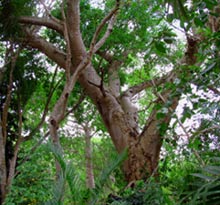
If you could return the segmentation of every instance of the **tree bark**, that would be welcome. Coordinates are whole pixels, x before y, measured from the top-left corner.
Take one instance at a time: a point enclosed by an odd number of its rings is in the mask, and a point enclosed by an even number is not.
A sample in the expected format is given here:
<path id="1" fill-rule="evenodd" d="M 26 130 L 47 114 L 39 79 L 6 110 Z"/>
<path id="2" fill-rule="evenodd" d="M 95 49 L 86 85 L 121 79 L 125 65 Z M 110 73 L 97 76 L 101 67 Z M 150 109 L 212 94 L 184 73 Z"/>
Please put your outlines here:
<path id="1" fill-rule="evenodd" d="M 95 183 L 93 170 L 92 153 L 92 148 L 91 139 L 92 137 L 90 129 L 88 126 L 88 122 L 83 128 L 85 133 L 85 151 L 86 167 L 86 184 L 87 188 L 91 189 L 95 188 Z"/>
<path id="2" fill-rule="evenodd" d="M 21 102 L 20 93 L 18 93 L 18 114 L 19 118 L 18 123 L 18 138 L 14 147 L 14 151 L 12 159 L 10 159 L 10 163 L 8 175 L 7 180 L 7 193 L 9 192 L 12 184 L 12 181 L 14 177 L 16 168 L 16 164 L 19 150 L 20 149 L 20 145 L 22 141 L 22 113 Z"/>
<path id="3" fill-rule="evenodd" d="M 0 188 L 0 203 L 1 205 L 4 201 L 6 194 L 7 175 L 6 165 L 5 154 L 5 145 L 3 137 L 2 123 L 1 112 L 0 115 L 0 185 L 1 183 Z"/>
<path id="4" fill-rule="evenodd" d="M 10 64 L 10 69 L 9 82 L 5 101 L 1 109 L 2 113 L 0 113 L 0 160 L 0 186 L 1 190 L 0 191 L 0 200 L 2 204 L 4 201 L 9 188 L 7 181 L 8 179 L 8 168 L 6 164 L 6 151 L 7 133 L 8 113 L 11 101 L 11 97 L 13 84 L 13 73 L 17 59 L 19 55 L 20 51 L 20 49 L 19 49 L 14 53 L 13 51 L 9 51 L 13 53 L 12 54 L 10 61 L 11 65 Z M 11 48 L 13 48 L 13 45 L 11 45 Z"/>

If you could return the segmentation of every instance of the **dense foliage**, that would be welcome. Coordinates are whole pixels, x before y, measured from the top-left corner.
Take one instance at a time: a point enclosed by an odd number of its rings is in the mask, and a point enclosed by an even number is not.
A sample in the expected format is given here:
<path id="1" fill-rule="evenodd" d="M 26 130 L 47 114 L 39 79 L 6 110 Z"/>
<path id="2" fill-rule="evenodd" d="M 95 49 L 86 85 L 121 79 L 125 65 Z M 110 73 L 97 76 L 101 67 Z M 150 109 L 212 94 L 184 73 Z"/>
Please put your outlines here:
<path id="1" fill-rule="evenodd" d="M 151 173 L 146 173 L 142 179 L 127 182 L 125 171 L 126 161 L 130 162 L 131 150 L 129 146 L 123 150 L 119 150 L 111 134 L 113 133 L 105 119 L 101 102 L 90 96 L 83 85 L 85 80 L 79 79 L 68 94 L 63 116 L 57 124 L 55 138 L 51 134 L 51 116 L 67 84 L 73 75 L 68 76 L 68 66 L 64 69 L 50 56 L 58 53 L 65 56 L 65 65 L 76 63 L 76 59 L 69 58 L 68 37 L 52 28 L 46 24 L 56 18 L 55 23 L 64 20 L 68 10 L 68 3 L 59 1 L 3 0 L 0 4 L 0 139 L 1 203 L 6 205 L 65 204 L 82 204 L 141 205 L 145 204 L 160 205 L 220 205 L 220 136 L 219 132 L 220 122 L 220 92 L 219 88 L 220 46 L 220 2 L 216 0 L 171 1 L 160 0 L 156 1 L 148 0 L 121 1 L 116 19 L 108 37 L 100 49 L 91 55 L 91 62 L 95 71 L 100 77 L 100 85 L 89 81 L 88 85 L 100 90 L 100 94 L 104 99 L 110 92 L 108 85 L 118 79 L 120 86 L 119 92 L 121 97 L 126 96 L 128 87 L 137 93 L 129 99 L 132 106 L 138 107 L 138 129 L 140 140 L 134 143 L 140 142 L 142 135 L 152 123 L 156 121 L 155 131 L 160 137 L 160 160 Z M 80 28 L 86 51 L 90 51 L 97 28 L 114 7 L 115 1 L 98 1 L 80 0 Z M 42 38 L 60 50 L 53 49 L 53 54 L 41 52 L 44 48 L 35 44 L 41 42 Z M 47 20 L 44 28 L 36 21 L 27 20 L 23 17 L 37 16 Z M 109 27 L 105 24 L 101 27 L 98 39 L 105 34 Z M 117 65 L 120 69 L 114 70 L 113 65 Z M 38 35 L 37 41 L 32 39 Z M 117 125 L 114 132 L 119 131 Z M 123 99 L 118 96 L 116 101 Z M 131 136 L 137 137 L 132 132 Z"/>

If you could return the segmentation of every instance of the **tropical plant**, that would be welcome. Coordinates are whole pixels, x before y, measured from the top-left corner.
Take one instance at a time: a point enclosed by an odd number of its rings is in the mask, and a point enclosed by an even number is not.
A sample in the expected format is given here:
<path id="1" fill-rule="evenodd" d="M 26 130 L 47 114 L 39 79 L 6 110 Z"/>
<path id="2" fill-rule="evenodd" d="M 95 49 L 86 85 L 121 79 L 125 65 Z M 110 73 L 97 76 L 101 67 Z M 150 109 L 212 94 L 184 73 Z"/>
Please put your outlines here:
<path id="1" fill-rule="evenodd" d="M 220 202 L 220 157 L 211 158 L 215 165 L 206 165 L 206 166 L 202 168 L 200 173 L 195 173 L 192 175 L 197 177 L 197 179 L 195 185 L 197 187 L 198 187 L 196 191 L 192 192 L 191 191 L 187 197 L 191 198 L 189 205 L 214 205 L 218 205 Z"/>
<path id="2" fill-rule="evenodd" d="M 128 156 L 121 167 L 127 183 L 140 180 L 150 183 L 160 193 L 176 191 L 173 195 L 176 202 L 187 194 L 185 191 L 192 191 L 189 183 L 181 185 L 176 189 L 167 183 L 181 182 L 181 176 L 193 183 L 195 179 L 185 173 L 207 163 L 211 155 L 209 142 L 214 142 L 214 156 L 218 151 L 216 147 L 219 141 L 218 131 L 219 125 L 218 115 L 219 99 L 219 1 L 201 0 L 188 1 L 184 0 L 173 1 L 167 0 L 107 0 L 99 4 L 89 0 L 73 0 L 42 1 L 28 0 L 14 1 L 2 0 L 0 4 L 0 37 L 1 41 L 0 56 L 3 66 L 0 71 L 1 98 L 0 117 L 0 175 L 1 181 L 0 200 L 3 204 L 17 170 L 23 164 L 18 164 L 19 149 L 23 146 L 23 142 L 37 140 L 38 147 L 49 135 L 54 147 L 56 181 L 54 187 L 54 201 L 50 203 L 63 203 L 64 189 L 71 197 L 74 189 L 68 180 L 79 168 L 75 167 L 76 162 L 75 155 L 67 152 L 76 137 L 82 136 L 82 132 L 76 132 L 76 127 L 81 126 L 85 131 L 94 130 L 94 136 L 85 132 L 88 136 L 86 143 L 88 154 L 92 145 L 107 145 L 98 138 L 109 136 L 117 152 L 122 153 L 127 149 Z M 147 189 L 148 203 L 168 203 L 170 196 L 157 201 L 149 195 L 151 190 Z M 102 166 L 99 160 L 91 160 L 91 155 L 87 155 L 87 167 L 98 165 L 98 169 Z M 165 175 L 161 175 L 165 182 L 147 181 L 153 176 L 159 176 L 160 166 Z M 190 120 L 194 119 L 197 113 L 201 114 L 197 127 L 193 126 Z M 98 176 L 98 170 L 90 169 L 92 175 Z M 99 190 L 104 185 L 96 182 Z M 122 178 L 117 172 L 116 179 Z M 179 113 L 179 105 L 184 110 Z M 35 146 L 29 150 L 36 152 Z M 103 156 L 107 162 L 111 158 Z M 69 202 L 76 199 L 68 197 Z M 68 132 L 62 132 L 68 126 Z M 184 170 L 182 175 L 178 172 L 182 169 Z M 98 198 L 106 198 L 98 194 Z M 73 165 L 66 162 L 71 160 Z M 70 114 L 71 118 L 65 118 Z M 62 150 L 65 152 L 55 153 Z M 187 198 L 186 203 L 191 200 Z"/>
<path id="3" fill-rule="evenodd" d="M 100 175 L 96 180 L 96 184 L 95 188 L 91 189 L 87 188 L 85 181 L 81 179 L 80 173 L 77 173 L 71 161 L 67 162 L 64 160 L 62 151 L 57 149 L 57 148 L 50 144 L 49 148 L 57 161 L 61 164 L 61 170 L 60 174 L 55 182 L 55 184 L 51 193 L 51 199 L 44 204 L 46 205 L 50 205 L 74 204 L 99 204 L 100 195 L 104 197 L 106 193 L 104 194 L 103 190 L 105 190 L 105 185 L 108 180 L 110 175 L 125 159 L 127 155 L 126 151 L 117 156 L 113 157 L 110 163 L 106 164 Z"/>
<path id="4" fill-rule="evenodd" d="M 29 154 L 29 160 L 24 163 L 20 164 L 23 158 L 27 156 L 28 150 L 32 147 L 32 143 L 26 142 L 24 148 L 24 145 L 21 146 L 21 150 L 18 156 L 19 160 L 18 161 L 19 164 L 16 169 L 15 177 L 14 177 L 10 191 L 4 203 L 6 205 L 25 205 L 43 204 L 47 200 L 53 196 L 51 196 L 52 184 L 54 179 L 54 175 L 51 169 L 53 167 L 52 162 L 52 156 L 48 155 L 46 147 L 42 146 L 33 154 L 30 156 Z"/>

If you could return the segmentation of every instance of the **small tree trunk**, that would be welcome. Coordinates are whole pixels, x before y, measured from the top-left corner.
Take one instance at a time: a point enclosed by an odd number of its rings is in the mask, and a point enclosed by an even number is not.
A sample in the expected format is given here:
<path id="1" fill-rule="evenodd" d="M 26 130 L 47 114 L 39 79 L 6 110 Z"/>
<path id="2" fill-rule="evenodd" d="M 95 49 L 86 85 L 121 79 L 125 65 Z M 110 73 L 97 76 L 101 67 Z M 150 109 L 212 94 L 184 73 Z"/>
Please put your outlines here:
<path id="1" fill-rule="evenodd" d="M 62 149 L 57 131 L 58 128 L 57 128 L 56 124 L 51 122 L 50 125 L 50 134 L 52 141 L 53 144 L 55 149 L 56 149 L 56 151 L 60 152 Z M 61 171 L 61 166 L 59 162 L 55 159 L 56 175 L 57 179 L 59 178 Z"/>
<path id="2" fill-rule="evenodd" d="M 95 183 L 93 170 L 92 153 L 91 138 L 92 138 L 90 130 L 88 126 L 86 126 L 84 127 L 85 135 L 85 144 L 86 142 L 85 149 L 86 166 L 86 182 L 87 188 L 91 189 L 95 188 Z"/>
<path id="3" fill-rule="evenodd" d="M 9 192 L 11 187 L 12 181 L 14 177 L 15 173 L 17 158 L 21 142 L 21 137 L 16 143 L 14 152 L 13 157 L 10 161 L 10 165 L 9 172 L 7 179 L 7 192 Z"/>
<path id="4" fill-rule="evenodd" d="M 1 205 L 4 201 L 6 196 L 6 192 L 7 176 L 6 164 L 5 157 L 5 144 L 4 142 L 2 129 L 1 122 L 2 122 L 1 119 L 1 114 L 0 116 L 0 203 Z"/>
<path id="5" fill-rule="evenodd" d="M 7 192 L 9 192 L 11 187 L 12 181 L 14 177 L 16 167 L 16 163 L 19 150 L 21 142 L 22 142 L 22 115 L 21 98 L 20 93 L 18 93 L 18 114 L 19 118 L 18 123 L 18 138 L 15 145 L 14 150 L 13 156 L 11 160 L 10 161 L 9 172 L 7 182 Z"/>
<path id="6" fill-rule="evenodd" d="M 62 152 L 62 148 L 61 148 L 59 136 L 57 130 L 58 132 L 59 125 L 62 120 L 65 116 L 66 109 L 69 96 L 73 89 L 76 81 L 77 75 L 73 74 L 71 77 L 71 79 L 67 80 L 64 87 L 60 97 L 54 106 L 49 120 L 49 125 L 50 135 L 55 148 L 60 152 Z M 55 161 L 56 167 L 56 174 L 58 178 L 59 176 L 61 171 L 61 167 L 59 162 L 57 160 Z"/>
<path id="7" fill-rule="evenodd" d="M 0 198 L 1 203 L 3 203 L 5 199 L 7 192 L 7 175 L 6 156 L 5 149 L 7 137 L 7 128 L 8 110 L 10 105 L 11 99 L 12 88 L 13 82 L 13 73 L 18 55 L 19 55 L 19 50 L 13 58 L 12 56 L 11 63 L 11 68 L 10 72 L 9 83 L 7 92 L 6 99 L 3 105 L 2 112 L 2 114 L 0 114 L 0 155 L 0 170 L 1 190 L 1 200 Z"/>

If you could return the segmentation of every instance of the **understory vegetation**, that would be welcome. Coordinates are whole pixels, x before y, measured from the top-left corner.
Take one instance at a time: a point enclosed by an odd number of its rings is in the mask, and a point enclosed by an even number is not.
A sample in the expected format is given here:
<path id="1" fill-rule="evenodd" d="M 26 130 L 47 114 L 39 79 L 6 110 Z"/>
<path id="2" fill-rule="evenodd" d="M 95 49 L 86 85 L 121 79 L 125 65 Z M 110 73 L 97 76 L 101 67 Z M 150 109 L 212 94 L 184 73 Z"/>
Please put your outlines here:
<path id="1" fill-rule="evenodd" d="M 165 158 L 161 160 L 160 167 L 160 174 L 155 178 L 152 177 L 146 180 L 140 180 L 127 185 L 121 172 L 120 165 L 126 157 L 126 152 L 118 156 L 108 138 L 94 140 L 93 145 L 94 169 L 95 174 L 96 188 L 92 189 L 87 189 L 85 181 L 85 160 L 83 151 L 84 147 L 83 137 L 77 137 L 73 139 L 73 147 L 68 148 L 67 152 L 73 154 L 61 157 L 51 144 L 43 144 L 35 153 L 31 155 L 27 162 L 17 168 L 17 170 L 20 174 L 14 179 L 11 190 L 6 199 L 5 204 L 9 205 L 38 204 L 49 204 L 53 205 L 60 204 L 109 204 L 119 205 L 123 204 L 130 205 L 141 205 L 145 204 L 160 205 L 174 205 L 178 204 L 199 205 L 215 205 L 219 204 L 220 198 L 220 158 L 217 152 L 209 152 L 209 150 L 205 150 L 201 153 L 201 157 L 205 159 L 205 166 L 202 166 L 190 151 L 185 156 L 182 152 L 180 156 L 168 151 Z M 58 181 L 54 181 L 55 172 L 54 167 L 54 157 L 58 159 L 62 165 L 62 176 Z M 63 138 L 63 144 L 70 142 Z M 174 148 L 169 144 L 170 148 Z"/>
<path id="2" fill-rule="evenodd" d="M 5 205 L 220 205 L 220 199 L 220 32 L 220 0 L 156 0 L 108 0 L 104 1 L 80 0 L 1 0 L 0 5 L 0 204 Z"/>

